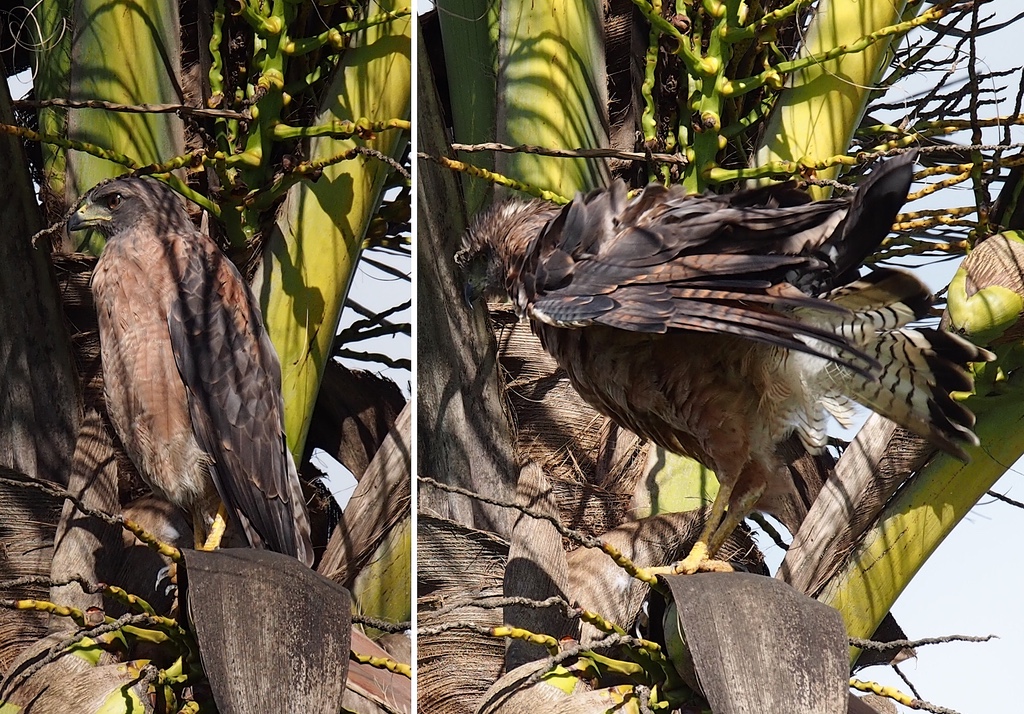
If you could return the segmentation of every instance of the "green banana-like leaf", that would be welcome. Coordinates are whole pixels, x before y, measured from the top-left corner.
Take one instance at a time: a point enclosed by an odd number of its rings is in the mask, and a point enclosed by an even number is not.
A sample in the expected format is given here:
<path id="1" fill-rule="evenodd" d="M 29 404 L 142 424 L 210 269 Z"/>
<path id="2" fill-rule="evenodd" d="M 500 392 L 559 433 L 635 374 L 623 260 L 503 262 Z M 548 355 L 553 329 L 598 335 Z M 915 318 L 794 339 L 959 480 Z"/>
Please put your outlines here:
<path id="1" fill-rule="evenodd" d="M 459 61 L 448 61 L 448 81 L 455 142 L 472 144 L 494 141 L 497 106 L 497 62 L 499 2 L 491 0 L 483 7 L 475 0 L 441 0 L 438 4 L 439 13 L 438 17 L 445 49 L 452 58 L 470 58 L 474 65 L 470 71 Z M 462 182 L 468 214 L 473 215 L 486 204 L 491 193 L 491 186 L 481 181 L 468 178 Z M 495 170 L 494 156 L 490 151 L 472 154 L 460 153 L 459 159 L 489 171 Z"/>
<path id="2" fill-rule="evenodd" d="M 805 158 L 818 161 L 846 152 L 864 113 L 871 91 L 887 62 L 890 39 L 886 38 L 858 52 L 843 55 L 792 73 L 778 98 L 764 134 L 765 142 L 756 155 L 756 164 L 764 164 L 778 160 L 798 161 Z M 907 5 L 906 0 L 891 2 L 851 2 L 847 0 L 822 0 L 818 4 L 804 38 L 803 55 L 811 55 L 846 45 L 900 21 Z M 829 187 L 813 186 L 812 191 L 816 198 L 826 198 Z M 818 172 L 821 178 L 835 178 L 839 169 Z"/>
<path id="3" fill-rule="evenodd" d="M 99 99 L 124 104 L 179 103 L 181 43 L 178 12 L 176 5 L 156 0 L 142 0 L 130 3 L 112 3 L 106 0 L 82 0 L 75 4 L 69 95 L 70 99 Z M 69 138 L 104 147 L 113 147 L 143 165 L 169 159 L 184 152 L 183 122 L 176 115 L 115 112 L 101 109 L 77 109 L 68 112 L 67 134 Z M 76 151 L 67 158 L 68 198 L 72 200 L 99 181 L 125 172 L 125 167 L 105 159 Z"/>
<path id="4" fill-rule="evenodd" d="M 514 145 L 529 145 L 566 149 L 607 147 L 608 142 L 604 113 L 607 103 L 602 36 L 603 15 L 600 4 L 584 0 L 553 0 L 539 4 L 529 0 L 513 0 L 502 4 L 498 61 L 498 141 Z M 526 153 L 500 154 L 496 162 L 499 173 L 567 197 L 608 183 L 609 173 L 603 161 L 555 158 Z"/>
<path id="5" fill-rule="evenodd" d="M 653 461 L 645 473 L 644 482 L 636 491 L 631 508 L 638 519 L 665 513 L 677 513 L 691 511 L 713 501 L 719 491 L 719 483 L 713 471 L 692 459 L 657 448 L 652 455 Z"/>
<path id="6" fill-rule="evenodd" d="M 296 456 L 302 452 L 316 396 L 366 230 L 379 203 L 388 167 L 378 160 L 363 156 L 327 167 L 315 183 L 300 182 L 288 192 L 267 242 L 265 260 L 254 282 L 270 336 L 281 359 L 286 429 L 290 448 Z M 345 51 L 317 124 L 338 120 L 409 118 L 411 106 L 411 24 L 408 16 L 368 28 L 353 38 L 353 45 Z M 400 156 L 406 141 L 400 131 L 386 130 L 368 140 L 321 137 L 311 141 L 311 161 L 339 156 L 359 143 L 392 157 Z M 409 9 L 408 0 L 395 0 L 381 4 L 381 12 Z"/>
<path id="7" fill-rule="evenodd" d="M 68 98 L 74 100 L 102 100 L 120 104 L 179 103 L 181 44 L 177 6 L 156 0 L 140 0 L 130 3 L 113 3 L 102 0 L 57 1 L 44 2 L 40 8 L 41 51 L 37 55 L 39 70 L 34 83 L 38 98 Z M 47 108 L 40 110 L 40 128 L 43 133 L 91 144 L 101 149 L 112 149 L 141 166 L 183 154 L 184 132 L 182 120 L 173 114 L 151 114 L 115 112 L 104 109 L 73 109 Z M 126 172 L 124 164 L 87 153 L 44 144 L 44 170 L 48 192 L 70 204 L 97 182 Z M 87 245 L 96 254 L 102 249 L 102 239 L 93 232 Z"/>
<path id="8" fill-rule="evenodd" d="M 412 605 L 410 584 L 413 580 L 410 555 L 412 534 L 411 517 L 407 517 L 392 528 L 384 541 L 360 572 L 352 586 L 353 604 L 356 611 L 395 622 L 405 622 L 411 619 Z"/>

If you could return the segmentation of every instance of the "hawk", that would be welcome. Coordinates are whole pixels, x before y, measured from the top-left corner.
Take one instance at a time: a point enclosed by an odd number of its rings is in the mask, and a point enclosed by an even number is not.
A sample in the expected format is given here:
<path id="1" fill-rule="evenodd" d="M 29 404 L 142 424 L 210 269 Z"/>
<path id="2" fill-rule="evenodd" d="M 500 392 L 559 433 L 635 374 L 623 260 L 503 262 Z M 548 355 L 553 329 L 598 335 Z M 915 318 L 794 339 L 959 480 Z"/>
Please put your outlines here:
<path id="1" fill-rule="evenodd" d="M 154 492 L 192 515 L 197 546 L 212 529 L 221 530 L 225 518 L 243 533 L 251 545 L 293 555 L 309 567 L 313 561 L 309 523 L 298 475 L 284 436 L 280 364 L 251 291 L 234 265 L 208 236 L 195 229 L 177 193 L 154 179 L 122 178 L 97 185 L 85 195 L 67 223 L 70 231 L 93 227 L 108 240 L 93 274 L 92 289 L 97 310 L 106 403 L 113 426 L 139 473 Z"/>
<path id="2" fill-rule="evenodd" d="M 695 459 L 716 472 L 721 485 L 705 527 L 692 552 L 673 572 L 729 568 L 709 558 L 753 509 L 770 512 L 794 487 L 779 446 L 795 433 L 808 451 L 819 452 L 827 442 L 826 427 L 829 414 L 849 425 L 854 401 L 869 407 L 963 459 L 963 444 L 977 444 L 972 413 L 950 397 L 950 392 L 973 388 L 965 363 L 992 359 L 992 354 L 949 332 L 907 324 L 925 316 L 933 301 L 928 289 L 912 273 L 878 268 L 861 277 L 858 269 L 887 235 L 912 182 L 914 154 L 909 152 L 877 167 L 854 194 L 814 203 L 791 182 L 723 195 L 686 195 L 682 188 L 650 185 L 631 200 L 622 181 L 577 197 L 563 208 L 539 201 L 510 201 L 494 206 L 474 220 L 457 261 L 467 267 L 472 282 L 503 288 L 584 399 L 614 421 L 666 449 Z"/>

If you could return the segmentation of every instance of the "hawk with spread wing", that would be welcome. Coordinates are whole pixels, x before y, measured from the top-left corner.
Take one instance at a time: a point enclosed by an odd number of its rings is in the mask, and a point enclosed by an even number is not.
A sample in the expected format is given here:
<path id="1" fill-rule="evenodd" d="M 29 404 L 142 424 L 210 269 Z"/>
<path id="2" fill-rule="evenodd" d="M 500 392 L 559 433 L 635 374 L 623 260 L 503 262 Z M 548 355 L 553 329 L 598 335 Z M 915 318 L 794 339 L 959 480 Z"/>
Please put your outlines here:
<path id="1" fill-rule="evenodd" d="M 860 278 L 859 268 L 887 235 L 912 182 L 913 152 L 880 164 L 853 195 L 814 202 L 791 182 L 723 195 L 687 196 L 682 189 L 651 185 L 629 200 L 623 182 L 579 196 L 564 208 L 540 201 L 500 203 L 478 217 L 468 233 L 460 264 L 485 263 L 485 284 L 503 288 L 585 400 L 618 423 L 670 451 L 691 457 L 715 471 L 721 486 L 700 539 L 675 572 L 728 568 L 708 559 L 752 509 L 768 511 L 795 488 L 778 447 L 794 433 L 812 453 L 824 448 L 828 415 L 848 424 L 856 401 L 931 440 L 946 451 L 965 459 L 962 444 L 977 444 L 972 413 L 950 397 L 950 392 L 973 388 L 965 363 L 993 359 L 991 354 L 948 332 L 908 324 L 925 316 L 933 301 L 928 289 L 912 273 L 878 268 Z"/>
<path id="2" fill-rule="evenodd" d="M 67 223 L 70 231 L 93 227 L 108 239 L 93 275 L 92 289 L 97 307 L 106 403 L 111 420 L 130 458 L 154 492 L 192 515 L 197 543 L 212 547 L 225 519 L 243 532 L 251 545 L 293 555 L 309 566 L 313 561 L 309 522 L 298 476 L 284 436 L 280 365 L 252 293 L 239 272 L 211 238 L 195 229 L 178 195 L 158 180 L 126 177 L 97 185 L 87 193 Z"/>

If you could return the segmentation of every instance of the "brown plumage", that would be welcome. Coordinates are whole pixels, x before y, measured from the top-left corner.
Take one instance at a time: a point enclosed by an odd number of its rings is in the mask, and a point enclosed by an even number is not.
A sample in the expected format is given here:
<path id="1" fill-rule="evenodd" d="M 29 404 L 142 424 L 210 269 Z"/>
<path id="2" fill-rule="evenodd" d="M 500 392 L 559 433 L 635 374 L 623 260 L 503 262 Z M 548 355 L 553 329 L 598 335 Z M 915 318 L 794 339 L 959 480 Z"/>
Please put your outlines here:
<path id="1" fill-rule="evenodd" d="M 992 359 L 990 354 L 947 332 L 905 325 L 924 316 L 933 301 L 926 287 L 909 272 L 877 269 L 860 279 L 857 270 L 887 234 L 912 182 L 913 154 L 906 154 L 878 166 L 854 195 L 814 203 L 790 183 L 725 195 L 686 196 L 681 189 L 651 185 L 630 201 L 622 183 L 579 196 L 565 208 L 541 202 L 506 202 L 481 215 L 470 230 L 460 261 L 486 260 L 489 284 L 503 287 L 584 399 L 617 422 L 671 451 L 690 456 L 716 471 L 722 486 L 701 541 L 680 570 L 692 571 L 754 507 L 768 512 L 794 489 L 778 447 L 794 432 L 811 452 L 824 447 L 828 414 L 848 423 L 853 400 L 876 410 L 963 459 L 963 444 L 976 444 L 972 414 L 948 395 L 973 386 L 964 363 Z"/>
<path id="2" fill-rule="evenodd" d="M 297 473 L 284 437 L 280 363 L 264 327 L 256 301 L 236 268 L 209 237 L 196 230 L 176 193 L 152 179 L 124 178 L 98 185 L 87 194 L 67 224 L 71 231 L 92 226 L 108 239 L 94 273 L 92 285 L 98 316 L 106 401 L 111 420 L 129 456 L 154 492 L 191 514 L 199 532 L 209 528 L 221 501 L 232 523 L 243 532 L 251 545 L 293 555 L 309 566 L 313 561 L 308 518 Z"/>

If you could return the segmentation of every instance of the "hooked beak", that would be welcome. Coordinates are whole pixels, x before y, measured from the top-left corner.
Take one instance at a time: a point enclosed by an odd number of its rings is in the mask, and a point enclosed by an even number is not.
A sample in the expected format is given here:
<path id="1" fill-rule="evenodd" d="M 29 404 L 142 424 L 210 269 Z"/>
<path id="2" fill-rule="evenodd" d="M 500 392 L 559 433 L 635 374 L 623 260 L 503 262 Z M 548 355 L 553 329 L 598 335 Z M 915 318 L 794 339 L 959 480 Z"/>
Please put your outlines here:
<path id="1" fill-rule="evenodd" d="M 90 201 L 86 201 L 72 214 L 67 223 L 67 227 L 68 231 L 75 231 L 90 228 L 97 228 L 108 222 L 112 219 L 110 212 L 101 206 L 97 206 Z"/>
<path id="2" fill-rule="evenodd" d="M 455 261 L 463 276 L 462 296 L 465 305 L 468 309 L 473 310 L 473 304 L 484 294 L 487 277 L 486 257 L 482 253 L 472 254 L 464 250 L 456 254 Z"/>
<path id="3" fill-rule="evenodd" d="M 462 295 L 465 307 L 469 310 L 472 311 L 474 307 L 474 303 L 479 295 L 479 291 L 468 281 L 463 284 Z"/>

